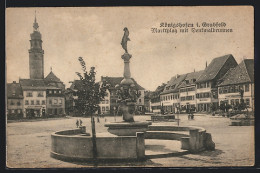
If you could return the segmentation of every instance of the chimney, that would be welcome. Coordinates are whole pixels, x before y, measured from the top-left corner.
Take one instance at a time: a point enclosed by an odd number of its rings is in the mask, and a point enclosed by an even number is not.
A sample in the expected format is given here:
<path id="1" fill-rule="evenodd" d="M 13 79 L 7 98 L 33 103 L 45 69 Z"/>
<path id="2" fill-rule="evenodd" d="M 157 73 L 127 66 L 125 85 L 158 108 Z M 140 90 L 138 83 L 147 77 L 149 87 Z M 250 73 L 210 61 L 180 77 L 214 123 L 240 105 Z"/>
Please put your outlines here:
<path id="1" fill-rule="evenodd" d="M 16 82 L 17 81 L 13 81 L 14 85 Z"/>
<path id="2" fill-rule="evenodd" d="M 180 77 L 181 76 L 177 74 L 176 77 L 176 79 Z"/>
<path id="3" fill-rule="evenodd" d="M 206 62 L 206 69 L 207 67 L 207 60 Z"/>

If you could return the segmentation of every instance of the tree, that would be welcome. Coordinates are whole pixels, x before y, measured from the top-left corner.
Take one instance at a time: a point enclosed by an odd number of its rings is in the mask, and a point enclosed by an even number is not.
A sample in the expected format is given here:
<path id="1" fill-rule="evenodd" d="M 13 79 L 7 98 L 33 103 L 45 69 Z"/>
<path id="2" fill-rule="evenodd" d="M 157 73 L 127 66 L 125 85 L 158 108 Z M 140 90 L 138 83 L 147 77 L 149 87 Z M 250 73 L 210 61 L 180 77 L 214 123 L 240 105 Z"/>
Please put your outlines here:
<path id="1" fill-rule="evenodd" d="M 87 72 L 85 62 L 82 57 L 79 57 L 78 59 L 80 63 L 82 68 L 83 73 L 81 76 L 81 73 L 77 72 L 76 73 L 79 77 L 82 85 L 82 89 L 78 89 L 77 94 L 78 98 L 76 102 L 79 113 L 84 116 L 90 116 L 91 118 L 92 135 L 93 149 L 93 158 L 96 159 L 97 155 L 96 139 L 95 124 L 95 120 L 93 116 L 94 113 L 98 111 L 100 101 L 102 101 L 106 95 L 106 90 L 107 90 L 109 86 L 104 82 L 100 85 L 101 84 L 95 82 L 95 77 L 96 73 L 95 71 L 95 67 L 91 67 L 89 72 Z"/>

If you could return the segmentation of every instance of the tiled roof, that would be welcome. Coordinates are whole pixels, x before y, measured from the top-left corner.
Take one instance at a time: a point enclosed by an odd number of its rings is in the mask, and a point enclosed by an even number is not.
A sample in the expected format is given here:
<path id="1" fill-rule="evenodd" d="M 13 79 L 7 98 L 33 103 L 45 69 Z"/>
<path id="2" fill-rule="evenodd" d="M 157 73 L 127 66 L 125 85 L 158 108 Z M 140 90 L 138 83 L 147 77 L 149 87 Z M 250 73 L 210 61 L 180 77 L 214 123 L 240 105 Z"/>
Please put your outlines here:
<path id="1" fill-rule="evenodd" d="M 161 91 L 162 93 L 166 85 L 164 82 L 163 84 L 157 87 L 156 90 L 151 93 L 151 98 L 155 98 L 159 96 L 161 93 Z"/>
<path id="2" fill-rule="evenodd" d="M 38 90 L 53 89 L 57 89 L 57 87 L 47 85 L 43 79 L 20 79 L 19 82 L 23 90 L 35 90 L 33 89 L 37 90 L 38 88 Z"/>
<path id="3" fill-rule="evenodd" d="M 252 59 L 245 59 L 238 65 L 234 68 L 230 69 L 220 80 L 220 82 L 218 86 L 222 86 L 236 84 L 246 83 L 250 82 L 254 82 L 254 60 Z"/>
<path id="4" fill-rule="evenodd" d="M 102 75 L 101 80 L 102 81 L 106 81 L 109 85 L 110 83 L 110 88 L 114 88 L 116 85 L 121 83 L 121 81 L 125 78 L 121 77 L 103 77 Z M 135 85 L 135 88 L 138 90 L 146 90 L 141 86 L 132 78 L 131 78 L 133 81 Z"/>
<path id="5" fill-rule="evenodd" d="M 171 79 L 166 85 L 163 92 L 160 94 L 166 94 L 171 93 L 178 92 L 179 89 L 181 84 L 185 79 L 187 75 L 188 74 L 183 74 L 181 75 L 177 75 L 178 77 L 175 76 L 171 78 Z"/>
<path id="6" fill-rule="evenodd" d="M 61 80 L 51 71 L 45 78 L 46 81 L 57 82 L 61 82 Z"/>
<path id="7" fill-rule="evenodd" d="M 9 98 L 17 99 L 21 99 L 23 98 L 23 94 L 21 86 L 19 83 L 8 83 L 7 86 L 7 98 L 11 99 Z"/>
<path id="8" fill-rule="evenodd" d="M 204 71 L 198 79 L 197 82 L 202 82 L 211 80 L 215 79 L 215 78 L 218 74 L 219 72 L 225 64 L 226 63 L 228 59 L 234 59 L 234 58 L 231 54 L 227 54 L 229 55 L 226 55 L 219 57 L 213 59 L 212 61 Z"/>
<path id="9" fill-rule="evenodd" d="M 183 87 L 187 87 L 192 85 L 195 84 L 196 81 L 204 71 L 205 70 L 202 70 L 200 71 L 188 73 L 184 81 L 183 80 L 180 86 L 180 88 Z M 187 80 L 188 82 L 188 83 L 186 82 Z M 195 82 L 194 80 L 195 78 Z"/>

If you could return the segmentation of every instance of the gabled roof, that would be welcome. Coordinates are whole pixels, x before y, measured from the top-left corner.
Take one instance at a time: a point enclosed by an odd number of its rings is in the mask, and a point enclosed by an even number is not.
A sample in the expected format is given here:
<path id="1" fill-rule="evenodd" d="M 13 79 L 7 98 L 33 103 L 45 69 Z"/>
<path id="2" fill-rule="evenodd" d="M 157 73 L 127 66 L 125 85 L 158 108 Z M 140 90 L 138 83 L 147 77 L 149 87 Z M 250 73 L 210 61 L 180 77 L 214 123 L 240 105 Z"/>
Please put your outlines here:
<path id="1" fill-rule="evenodd" d="M 227 55 L 226 55 L 219 57 L 213 59 L 212 61 L 204 71 L 198 79 L 197 82 L 202 82 L 211 80 L 215 79 L 218 74 L 222 68 L 228 60 L 229 59 L 233 59 L 235 61 L 234 57 L 230 54 L 229 54 Z"/>
<path id="2" fill-rule="evenodd" d="M 181 88 L 182 87 L 187 87 L 195 84 L 195 83 L 203 72 L 205 71 L 203 70 L 200 71 L 188 73 L 186 77 L 179 87 Z M 189 81 L 188 83 L 185 81 Z"/>
<path id="3" fill-rule="evenodd" d="M 57 82 L 61 82 L 61 80 L 51 71 L 45 78 L 46 81 Z"/>
<path id="4" fill-rule="evenodd" d="M 232 85 L 234 84 L 249 83 L 254 82 L 254 60 L 252 59 L 245 59 L 238 65 L 234 68 L 230 69 L 220 80 L 220 84 L 218 86 Z"/>
<path id="5" fill-rule="evenodd" d="M 7 98 L 10 99 L 21 99 L 23 98 L 23 94 L 21 86 L 19 83 L 14 83 L 14 82 L 12 83 L 8 83 L 7 86 Z"/>
<path id="6" fill-rule="evenodd" d="M 178 75 L 171 78 L 171 79 L 166 85 L 164 88 L 164 91 L 160 94 L 166 94 L 171 93 L 178 92 L 179 89 L 181 84 L 185 79 L 187 75 L 188 74 L 181 74 L 183 75 Z"/>
<path id="7" fill-rule="evenodd" d="M 161 94 L 161 91 L 162 93 L 166 85 L 164 82 L 163 84 L 157 87 L 156 90 L 151 93 L 151 98 L 155 98 L 160 96 L 159 95 Z"/>
<path id="8" fill-rule="evenodd" d="M 109 85 L 110 83 L 110 88 L 115 88 L 116 85 L 121 83 L 121 81 L 125 78 L 121 77 L 107 77 L 107 76 L 105 77 L 101 76 L 101 81 L 106 81 Z M 133 81 L 135 85 L 135 88 L 138 90 L 146 90 L 136 82 L 135 79 L 131 78 Z"/>
<path id="9" fill-rule="evenodd" d="M 57 87 L 52 86 L 48 86 L 43 79 L 20 79 L 19 82 L 23 90 L 38 90 L 53 89 L 57 89 Z"/>

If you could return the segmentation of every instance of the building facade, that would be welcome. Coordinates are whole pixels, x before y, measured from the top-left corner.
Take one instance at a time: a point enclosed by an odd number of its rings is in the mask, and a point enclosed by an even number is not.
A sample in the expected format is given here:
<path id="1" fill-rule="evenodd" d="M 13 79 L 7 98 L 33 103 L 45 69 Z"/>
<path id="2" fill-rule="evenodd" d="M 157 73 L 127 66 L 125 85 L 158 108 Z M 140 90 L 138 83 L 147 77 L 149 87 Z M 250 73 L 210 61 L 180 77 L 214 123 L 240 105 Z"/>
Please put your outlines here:
<path id="1" fill-rule="evenodd" d="M 196 95 L 197 93 L 196 89 L 197 90 L 195 82 L 200 76 L 203 72 L 204 71 L 197 71 L 199 72 L 195 72 L 189 73 L 187 74 L 184 81 L 182 83 L 179 88 L 180 98 L 180 106 L 181 110 L 186 110 L 190 108 L 192 108 L 196 109 L 197 103 Z"/>
<path id="2" fill-rule="evenodd" d="M 244 59 L 239 65 L 234 68 L 230 69 L 226 74 L 219 82 L 218 86 L 219 104 L 222 102 L 226 103 L 232 106 L 232 107 L 236 106 L 241 103 L 242 96 L 241 95 L 241 89 L 243 92 L 243 99 L 247 106 L 250 111 L 254 110 L 254 60 L 252 59 Z"/>
<path id="3" fill-rule="evenodd" d="M 176 113 L 178 109 L 179 107 L 180 109 L 180 95 L 179 90 L 182 83 L 185 79 L 187 75 L 188 74 L 184 74 L 180 75 L 177 75 L 171 78 L 171 79 L 166 85 L 163 91 L 160 95 L 161 105 L 164 110 L 165 113 Z"/>
<path id="4" fill-rule="evenodd" d="M 7 118 L 9 119 L 22 118 L 24 114 L 23 113 L 24 105 L 23 100 L 23 96 L 22 89 L 19 83 L 16 83 L 15 81 L 12 83 L 7 84 L 7 104 L 6 102 L 7 108 Z"/>
<path id="5" fill-rule="evenodd" d="M 196 83 L 197 87 L 196 99 L 197 105 L 197 111 L 202 112 L 210 112 L 212 106 L 217 107 L 218 107 L 218 91 L 217 86 L 218 80 L 224 76 L 227 72 L 229 70 L 237 66 L 237 63 L 234 58 L 230 53 L 229 55 L 225 55 L 220 57 L 214 58 L 210 64 L 206 68 L 195 83 Z"/>
<path id="6" fill-rule="evenodd" d="M 154 113 L 160 113 L 161 111 L 161 105 L 160 94 L 163 92 L 166 85 L 164 82 L 163 84 L 157 87 L 156 90 L 151 93 L 150 102 L 151 112 Z"/>
<path id="7" fill-rule="evenodd" d="M 63 93 L 61 88 L 49 88 L 46 90 L 46 94 L 47 112 L 48 116 L 64 115 L 65 113 L 65 97 Z"/>

